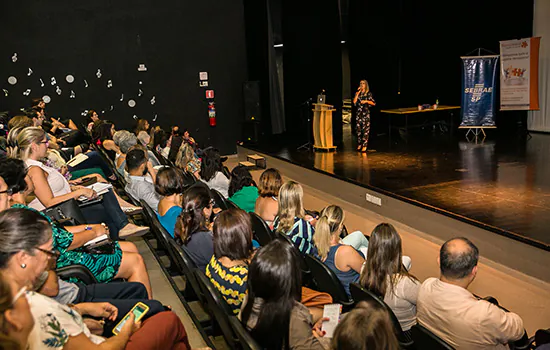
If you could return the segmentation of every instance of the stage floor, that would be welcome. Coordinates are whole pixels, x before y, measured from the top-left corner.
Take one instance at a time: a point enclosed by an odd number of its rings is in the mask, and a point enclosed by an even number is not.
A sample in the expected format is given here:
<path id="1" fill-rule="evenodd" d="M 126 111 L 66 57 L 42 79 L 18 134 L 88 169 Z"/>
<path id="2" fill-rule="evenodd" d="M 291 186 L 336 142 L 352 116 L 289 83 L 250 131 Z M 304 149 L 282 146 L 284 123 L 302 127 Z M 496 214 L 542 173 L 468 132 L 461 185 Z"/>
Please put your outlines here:
<path id="1" fill-rule="evenodd" d="M 282 137 L 270 139 L 253 146 L 245 146 L 308 168 L 325 172 L 355 183 L 471 223 L 550 251 L 550 134 L 533 134 L 527 138 L 515 136 L 499 138 L 495 131 L 483 142 L 468 142 L 464 137 L 464 132 L 455 133 L 456 137 L 431 131 L 421 130 L 407 135 L 408 142 L 396 132 L 390 141 L 386 135 L 372 137 L 368 147 L 377 150 L 371 153 L 358 153 L 354 149 L 349 125 L 344 125 L 344 144 L 337 152 L 329 153 L 296 150 L 296 145 Z"/>

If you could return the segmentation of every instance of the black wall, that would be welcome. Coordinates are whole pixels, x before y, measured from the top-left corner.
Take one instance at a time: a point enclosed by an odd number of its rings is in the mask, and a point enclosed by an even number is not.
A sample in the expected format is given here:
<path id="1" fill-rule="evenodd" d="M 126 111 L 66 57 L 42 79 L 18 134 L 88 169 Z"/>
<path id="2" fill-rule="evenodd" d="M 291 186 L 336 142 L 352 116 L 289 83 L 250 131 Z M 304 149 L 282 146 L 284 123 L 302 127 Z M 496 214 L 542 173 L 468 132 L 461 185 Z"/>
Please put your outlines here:
<path id="1" fill-rule="evenodd" d="M 81 112 L 86 109 L 105 110 L 104 118 L 113 120 L 119 128 L 133 128 L 135 115 L 150 121 L 158 114 L 157 124 L 167 128 L 174 123 L 189 130 L 202 145 L 215 145 L 224 153 L 235 153 L 235 141 L 240 139 L 243 116 L 242 83 L 247 80 L 243 6 L 241 1 L 202 0 L 194 1 L 97 0 L 88 2 L 31 0 L 22 2 L 6 1 L 0 5 L 0 21 L 4 29 L 0 34 L 0 88 L 7 89 L 9 95 L 0 94 L 0 109 L 13 111 L 30 105 L 31 98 L 49 95 L 53 100 L 47 107 L 48 114 L 82 121 Z M 199 88 L 199 71 L 209 72 L 209 89 L 214 89 L 217 117 L 217 127 L 209 127 L 205 88 Z M 63 93 L 59 97 L 50 83 L 51 77 L 55 77 Z M 15 86 L 8 84 L 7 79 L 13 75 L 19 80 Z M 148 72 L 138 72 L 137 68 L 142 62 L 148 67 Z M 75 82 L 70 84 L 65 81 L 66 74 L 73 74 Z M 131 97 L 138 103 L 131 109 L 127 103 Z M 28 98 L 22 94 L 27 89 L 33 90 Z M 114 86 L 109 90 L 106 83 L 111 78 Z M 76 99 L 69 99 L 71 89 L 76 93 Z M 11 57 L 16 52 L 18 56 L 17 62 L 13 63 Z M 101 69 L 102 77 L 96 78 L 96 69 Z M 151 97 L 156 96 L 156 105 L 150 105 Z M 39 79 L 44 79 L 45 87 L 41 89 Z M 33 75 L 27 76 L 28 68 L 33 69 Z M 84 88 L 84 79 L 88 81 L 89 87 Z M 145 94 L 138 97 L 140 87 Z M 124 101 L 119 101 L 124 93 Z"/>
<path id="2" fill-rule="evenodd" d="M 352 92 L 356 89 L 360 79 L 367 78 L 377 104 L 374 113 L 379 109 L 413 106 L 426 103 L 434 103 L 437 97 L 440 104 L 459 105 L 461 98 L 461 56 L 467 55 L 478 48 L 483 48 L 499 54 L 499 41 L 532 36 L 533 0 L 519 1 L 511 8 L 496 0 L 479 1 L 475 0 L 451 1 L 444 2 L 433 0 L 395 0 L 389 1 L 363 0 L 350 2 L 349 17 L 349 39 Z M 525 112 L 497 113 L 497 125 L 506 127 L 506 123 L 516 126 L 517 119 L 525 116 Z M 488 54 L 486 50 L 481 54 Z"/>

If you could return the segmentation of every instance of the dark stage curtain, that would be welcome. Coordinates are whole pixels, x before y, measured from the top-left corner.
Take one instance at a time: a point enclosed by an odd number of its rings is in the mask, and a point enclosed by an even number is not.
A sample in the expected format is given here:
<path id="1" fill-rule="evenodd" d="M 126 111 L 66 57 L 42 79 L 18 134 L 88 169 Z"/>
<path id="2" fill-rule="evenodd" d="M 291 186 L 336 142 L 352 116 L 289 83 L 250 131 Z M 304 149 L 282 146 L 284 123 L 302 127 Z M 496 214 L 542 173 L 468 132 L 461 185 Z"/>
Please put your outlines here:
<path id="1" fill-rule="evenodd" d="M 269 133 L 278 134 L 285 131 L 285 123 L 284 112 L 280 87 L 277 73 L 276 58 L 275 54 L 271 8 L 270 0 L 245 0 L 246 35 L 249 79 L 254 81 L 255 80 L 260 82 L 260 90 L 262 114 L 261 125 L 262 130 Z"/>
<path id="2" fill-rule="evenodd" d="M 322 89 L 326 89 L 327 103 L 335 106 L 336 110 L 333 114 L 333 133 L 335 146 L 339 144 L 342 138 L 342 118 L 341 114 L 342 100 L 342 62 L 341 51 L 339 9 L 337 0 L 324 0 L 320 1 L 308 0 L 282 0 L 282 18 L 284 77 L 284 91 L 285 109 L 287 130 L 297 139 L 305 140 L 308 134 L 306 116 L 312 113 L 305 102 L 311 99 L 316 103 L 316 98 Z"/>

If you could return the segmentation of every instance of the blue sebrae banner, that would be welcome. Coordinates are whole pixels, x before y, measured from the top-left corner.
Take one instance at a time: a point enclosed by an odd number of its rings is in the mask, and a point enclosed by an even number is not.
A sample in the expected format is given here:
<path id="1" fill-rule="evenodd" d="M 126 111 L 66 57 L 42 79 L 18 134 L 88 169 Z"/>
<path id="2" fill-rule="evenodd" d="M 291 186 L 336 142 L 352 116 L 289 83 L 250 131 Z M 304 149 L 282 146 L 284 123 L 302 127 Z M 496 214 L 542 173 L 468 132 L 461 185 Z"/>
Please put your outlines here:
<path id="1" fill-rule="evenodd" d="M 494 115 L 495 85 L 497 70 L 497 63 L 499 56 L 476 56 L 460 57 L 463 61 L 462 90 L 462 100 L 461 105 L 462 119 L 461 126 L 495 126 Z"/>

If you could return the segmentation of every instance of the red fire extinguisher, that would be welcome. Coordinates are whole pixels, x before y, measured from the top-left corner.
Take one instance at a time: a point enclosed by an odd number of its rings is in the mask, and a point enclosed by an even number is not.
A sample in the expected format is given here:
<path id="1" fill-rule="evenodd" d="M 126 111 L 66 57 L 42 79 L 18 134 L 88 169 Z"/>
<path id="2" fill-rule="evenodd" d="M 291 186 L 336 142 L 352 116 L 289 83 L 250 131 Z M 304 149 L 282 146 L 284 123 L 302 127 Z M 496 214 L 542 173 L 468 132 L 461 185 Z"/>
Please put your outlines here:
<path id="1" fill-rule="evenodd" d="M 216 126 L 216 115 L 215 104 L 212 100 L 211 102 L 209 102 L 208 110 L 209 114 L 209 125 L 213 127 Z"/>

